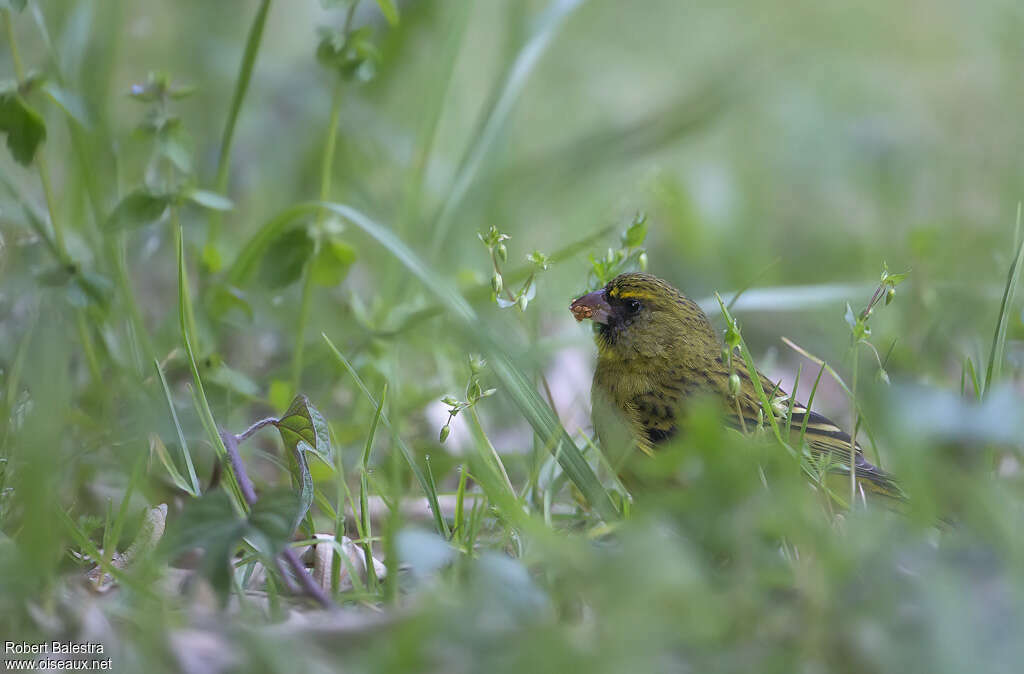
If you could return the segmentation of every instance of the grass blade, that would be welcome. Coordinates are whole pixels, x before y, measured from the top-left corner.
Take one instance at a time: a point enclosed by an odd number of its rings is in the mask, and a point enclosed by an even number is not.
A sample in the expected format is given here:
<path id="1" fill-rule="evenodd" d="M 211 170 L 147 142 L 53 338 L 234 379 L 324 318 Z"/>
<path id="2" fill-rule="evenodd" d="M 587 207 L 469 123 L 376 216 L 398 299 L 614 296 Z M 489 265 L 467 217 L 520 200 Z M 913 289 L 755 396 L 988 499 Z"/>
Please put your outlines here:
<path id="1" fill-rule="evenodd" d="M 214 190 L 219 194 L 225 194 L 228 182 L 230 161 L 230 151 L 237 119 L 251 79 L 252 72 L 260 45 L 271 0 L 262 0 L 250 27 L 232 98 L 228 115 L 222 135 Z M 211 210 L 208 233 L 208 245 L 216 241 L 223 215 L 218 209 Z"/>
<path id="2" fill-rule="evenodd" d="M 387 381 L 385 383 L 381 393 L 366 441 L 362 458 L 362 467 L 365 472 L 368 465 L 371 451 L 376 430 L 380 421 L 388 390 Z"/>
<path id="3" fill-rule="evenodd" d="M 153 360 L 173 421 L 182 451 L 188 472 L 189 484 L 185 490 L 196 498 L 200 495 L 200 488 L 198 479 L 195 471 L 187 441 L 177 415 L 165 376 L 158 360 Z M 178 473 L 175 467 L 174 473 Z M 174 466 L 170 463 L 169 468 Z"/>
<path id="4" fill-rule="evenodd" d="M 1017 251 L 1013 261 L 1008 271 L 1006 283 L 1003 294 L 987 366 L 983 395 L 987 395 L 993 384 L 1000 379 L 1002 366 L 1005 355 L 1005 345 L 1009 311 L 1012 306 L 1016 289 L 1024 262 L 1024 239 L 1021 235 L 1021 204 L 1018 203 L 1015 240 Z"/>

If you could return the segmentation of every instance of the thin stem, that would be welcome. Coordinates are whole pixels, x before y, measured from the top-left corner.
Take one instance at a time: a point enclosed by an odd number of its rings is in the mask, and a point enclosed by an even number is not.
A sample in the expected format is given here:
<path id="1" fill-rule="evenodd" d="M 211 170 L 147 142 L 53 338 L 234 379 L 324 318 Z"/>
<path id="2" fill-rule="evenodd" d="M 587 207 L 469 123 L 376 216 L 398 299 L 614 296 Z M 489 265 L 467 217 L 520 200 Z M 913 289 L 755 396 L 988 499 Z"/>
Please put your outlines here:
<path id="1" fill-rule="evenodd" d="M 103 381 L 102 369 L 94 346 L 90 335 L 88 331 L 88 326 L 84 312 L 80 309 L 75 312 L 78 332 L 82 342 L 82 346 L 93 380 L 98 383 Z"/>
<path id="2" fill-rule="evenodd" d="M 236 436 L 239 442 L 244 441 L 260 429 L 269 425 L 274 425 L 278 423 L 279 419 L 275 417 L 269 417 L 257 421 L 244 431 Z"/>
<path id="3" fill-rule="evenodd" d="M 331 110 L 329 121 L 328 133 L 321 162 L 321 180 L 319 197 L 321 201 L 327 201 L 329 197 L 338 126 L 342 99 L 343 82 L 340 77 L 336 80 L 332 96 Z M 321 210 L 318 217 L 318 222 L 322 222 L 327 211 Z"/>
<path id="4" fill-rule="evenodd" d="M 53 192 L 46 160 L 41 151 L 36 161 L 46 203 L 54 233 L 55 243 L 58 249 L 65 260 L 69 259 L 66 246 L 62 224 L 60 220 L 56 217 L 56 203 Z"/>
<path id="5" fill-rule="evenodd" d="M 299 318 L 297 328 L 296 343 L 292 366 L 292 388 L 294 394 L 300 390 L 304 354 L 305 336 L 309 317 L 313 285 L 312 266 L 320 247 L 320 229 L 327 214 L 326 210 L 322 209 L 318 212 L 316 221 L 318 231 L 312 255 L 304 267 L 302 277 L 302 291 Z M 333 91 L 328 133 L 321 162 L 321 179 L 319 201 L 324 202 L 329 200 L 333 165 L 342 97 L 343 82 L 339 76 Z M 349 17 L 346 21 L 346 32 L 351 16 L 351 10 L 356 3 L 350 7 Z"/>
<path id="6" fill-rule="evenodd" d="M 856 437 L 859 424 L 859 412 L 856 399 L 858 378 L 858 350 L 854 344 L 853 363 L 852 398 L 853 412 L 853 424 L 850 443 L 850 487 L 851 491 L 850 500 L 850 508 L 852 509 L 856 503 L 857 484 L 856 479 Z"/>
<path id="7" fill-rule="evenodd" d="M 295 351 L 293 355 L 292 372 L 292 394 L 299 392 L 303 367 L 303 360 L 305 341 L 305 335 L 309 317 L 312 294 L 312 259 L 304 266 L 300 311 L 297 329 Z M 316 254 L 318 246 L 314 247 L 313 258 Z"/>
<path id="8" fill-rule="evenodd" d="M 13 28 L 13 22 L 9 9 L 5 8 L 1 10 L 4 16 L 6 30 L 16 76 L 19 82 L 24 78 L 24 70 L 17 45 Z"/>

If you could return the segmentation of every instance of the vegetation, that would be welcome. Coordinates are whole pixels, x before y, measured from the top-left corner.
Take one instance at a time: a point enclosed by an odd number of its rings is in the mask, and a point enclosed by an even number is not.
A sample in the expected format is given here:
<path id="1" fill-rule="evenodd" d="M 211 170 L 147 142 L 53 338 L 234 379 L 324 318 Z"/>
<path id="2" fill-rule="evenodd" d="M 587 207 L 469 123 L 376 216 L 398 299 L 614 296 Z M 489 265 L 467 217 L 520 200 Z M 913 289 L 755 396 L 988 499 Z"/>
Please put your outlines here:
<path id="1" fill-rule="evenodd" d="M 102 643 L 115 671 L 566 671 L 1014 671 L 1024 659 L 1024 472 L 1024 318 L 1017 293 L 1024 257 L 1017 79 L 1024 10 L 1008 3 L 940 3 L 927 14 L 890 3 L 621 3 L 574 0 L 481 3 L 368 0 L 205 2 L 0 0 L 0 364 L 0 633 L 6 641 Z M 626 270 L 646 268 L 697 298 L 725 337 L 729 354 L 851 430 L 872 463 L 897 477 L 908 499 L 899 512 L 858 501 L 849 484 L 824 485 L 828 466 L 806 461 L 791 434 L 793 403 L 763 389 L 761 427 L 749 436 L 726 429 L 716 408 L 694 409 L 686 433 L 646 463 L 644 487 L 630 494 L 597 446 L 588 417 L 593 342 L 567 311 L 571 299 Z"/>

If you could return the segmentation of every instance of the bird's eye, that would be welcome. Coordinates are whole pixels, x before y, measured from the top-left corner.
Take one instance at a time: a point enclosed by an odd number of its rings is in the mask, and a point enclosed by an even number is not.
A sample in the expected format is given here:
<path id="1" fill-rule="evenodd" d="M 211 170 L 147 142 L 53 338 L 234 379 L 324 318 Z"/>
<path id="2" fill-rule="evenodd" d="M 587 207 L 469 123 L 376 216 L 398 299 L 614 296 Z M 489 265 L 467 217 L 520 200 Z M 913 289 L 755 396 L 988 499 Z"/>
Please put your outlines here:
<path id="1" fill-rule="evenodd" d="M 638 313 L 641 308 L 641 303 L 637 300 L 633 299 L 628 301 L 628 307 L 631 313 Z"/>

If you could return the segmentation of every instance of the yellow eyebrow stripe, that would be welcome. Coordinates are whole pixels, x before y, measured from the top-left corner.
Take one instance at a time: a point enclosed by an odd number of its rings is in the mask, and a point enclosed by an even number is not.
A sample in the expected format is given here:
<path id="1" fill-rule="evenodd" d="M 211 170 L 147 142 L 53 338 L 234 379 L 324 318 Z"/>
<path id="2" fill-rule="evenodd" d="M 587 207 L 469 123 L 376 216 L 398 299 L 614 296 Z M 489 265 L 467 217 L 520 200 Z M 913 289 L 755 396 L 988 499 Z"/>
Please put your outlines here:
<path id="1" fill-rule="evenodd" d="M 621 299 L 635 298 L 638 299 L 650 299 L 656 296 L 652 293 L 641 291 L 626 291 L 611 294 L 613 297 Z"/>

